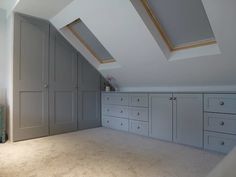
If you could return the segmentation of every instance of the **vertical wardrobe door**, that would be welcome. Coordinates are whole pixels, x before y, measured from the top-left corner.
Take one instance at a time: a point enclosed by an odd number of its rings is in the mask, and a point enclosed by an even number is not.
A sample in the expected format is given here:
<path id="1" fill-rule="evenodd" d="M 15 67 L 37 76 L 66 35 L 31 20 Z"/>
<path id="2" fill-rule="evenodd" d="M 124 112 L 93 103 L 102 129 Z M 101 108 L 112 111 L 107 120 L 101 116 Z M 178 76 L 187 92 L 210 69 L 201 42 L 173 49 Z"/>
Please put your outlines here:
<path id="1" fill-rule="evenodd" d="M 67 132 L 77 130 L 77 87 L 77 52 L 51 25 L 50 32 L 50 85 L 49 89 L 50 105 L 50 134 L 55 134 Z"/>
<path id="2" fill-rule="evenodd" d="M 48 90 L 47 86 L 48 82 L 48 64 L 49 32 L 49 24 L 45 21 L 30 17 L 18 14 L 16 14 L 14 24 L 14 50 L 13 73 L 13 141 L 23 140 L 33 138 L 45 136 L 49 135 L 48 122 Z"/>
<path id="3" fill-rule="evenodd" d="M 172 141 L 172 124 L 173 126 L 172 119 L 172 110 L 173 106 L 172 101 L 172 95 L 171 93 L 169 94 L 150 94 L 149 99 L 149 106 L 150 104 L 149 113 L 149 134 L 151 137 L 169 141 Z"/>
<path id="4" fill-rule="evenodd" d="M 173 127 L 174 141 L 179 143 L 193 146 L 198 147 L 203 147 L 203 95 L 201 94 L 174 94 L 174 98 L 176 98 L 173 102 Z"/>
<path id="5" fill-rule="evenodd" d="M 101 95 L 100 86 L 100 73 L 79 54 L 78 60 L 79 64 L 78 77 L 79 82 L 78 107 L 78 125 L 79 129 L 86 129 L 90 128 L 99 127 L 101 126 L 101 117 L 100 112 L 101 108 L 101 104 L 100 93 Z"/>

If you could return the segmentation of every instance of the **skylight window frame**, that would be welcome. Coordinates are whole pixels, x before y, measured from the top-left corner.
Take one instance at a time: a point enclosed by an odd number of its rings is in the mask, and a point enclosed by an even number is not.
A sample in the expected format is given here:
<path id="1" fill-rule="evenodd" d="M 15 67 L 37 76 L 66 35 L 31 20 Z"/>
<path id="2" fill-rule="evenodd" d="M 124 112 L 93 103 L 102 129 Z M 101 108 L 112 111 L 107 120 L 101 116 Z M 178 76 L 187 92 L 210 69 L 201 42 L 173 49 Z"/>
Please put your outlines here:
<path id="1" fill-rule="evenodd" d="M 171 40 L 168 36 L 166 32 L 165 31 L 164 27 L 161 25 L 160 20 L 156 16 L 153 11 L 149 4 L 148 0 L 140 0 L 150 18 L 157 29 L 171 52 L 177 51 L 180 50 L 188 49 L 193 48 L 200 47 L 208 45 L 216 44 L 217 42 L 216 40 L 212 39 L 208 39 L 196 41 L 184 44 L 178 45 L 179 46 L 174 46 Z"/>
<path id="2" fill-rule="evenodd" d="M 67 25 L 67 27 L 72 33 L 84 46 L 94 57 L 100 64 L 103 64 L 115 62 L 115 59 L 113 58 L 100 58 L 93 50 L 85 41 L 79 32 L 74 30 L 72 26 L 80 22 L 82 22 L 82 20 L 80 19 L 78 19 L 76 20 L 71 23 Z"/>

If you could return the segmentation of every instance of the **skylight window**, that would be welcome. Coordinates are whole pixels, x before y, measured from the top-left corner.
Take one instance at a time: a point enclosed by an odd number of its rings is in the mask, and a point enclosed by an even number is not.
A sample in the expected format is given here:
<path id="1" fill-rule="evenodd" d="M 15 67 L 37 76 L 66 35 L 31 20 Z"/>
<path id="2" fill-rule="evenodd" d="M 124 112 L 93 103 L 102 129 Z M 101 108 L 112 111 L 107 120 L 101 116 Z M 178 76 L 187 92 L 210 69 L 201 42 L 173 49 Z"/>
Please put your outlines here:
<path id="1" fill-rule="evenodd" d="M 215 38 L 203 5 L 201 1 L 202 0 L 141 0 L 141 1 L 144 7 L 157 29 L 160 33 L 170 50 L 173 51 L 190 48 L 203 46 L 205 45 L 216 44 Z"/>
<path id="2" fill-rule="evenodd" d="M 68 25 L 68 27 L 71 31 L 79 40 L 89 51 L 100 63 L 108 63 L 113 62 L 115 61 L 111 55 L 104 47 L 91 31 L 88 28 L 80 19 L 77 20 Z"/>

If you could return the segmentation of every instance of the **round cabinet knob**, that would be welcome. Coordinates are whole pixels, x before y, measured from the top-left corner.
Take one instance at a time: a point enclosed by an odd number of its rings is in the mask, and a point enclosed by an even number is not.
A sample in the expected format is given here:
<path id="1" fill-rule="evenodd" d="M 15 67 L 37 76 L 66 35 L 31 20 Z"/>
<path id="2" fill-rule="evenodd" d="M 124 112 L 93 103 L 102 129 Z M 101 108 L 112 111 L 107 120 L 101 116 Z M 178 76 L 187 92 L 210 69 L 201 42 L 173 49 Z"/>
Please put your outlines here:
<path id="1" fill-rule="evenodd" d="M 225 124 L 223 121 L 219 124 L 222 126 L 226 125 Z"/>
<path id="2" fill-rule="evenodd" d="M 220 101 L 219 105 L 220 104 L 222 107 L 225 103 L 222 101 Z"/>
<path id="3" fill-rule="evenodd" d="M 123 113 L 123 110 L 121 110 L 120 113 Z"/>
<path id="4" fill-rule="evenodd" d="M 48 88 L 48 84 L 44 84 L 44 88 Z"/>
<path id="5" fill-rule="evenodd" d="M 140 102 L 140 99 L 138 97 L 137 102 Z"/>
<path id="6" fill-rule="evenodd" d="M 108 97 L 105 99 L 109 100 L 109 97 Z"/>
<path id="7" fill-rule="evenodd" d="M 225 144 L 224 140 L 223 142 L 222 140 L 221 145 L 224 146 Z"/>
<path id="8" fill-rule="evenodd" d="M 174 97 L 173 96 L 173 100 L 176 100 L 178 98 Z"/>
<path id="9" fill-rule="evenodd" d="M 140 126 L 138 126 L 137 129 L 140 129 Z"/>
<path id="10" fill-rule="evenodd" d="M 173 100 L 173 97 L 170 97 L 169 100 Z"/>
<path id="11" fill-rule="evenodd" d="M 111 110 L 107 109 L 107 113 L 108 112 Z"/>
<path id="12" fill-rule="evenodd" d="M 106 122 L 109 123 L 109 121 Z"/>
<path id="13" fill-rule="evenodd" d="M 119 100 L 123 101 L 123 98 L 122 98 Z"/>
<path id="14" fill-rule="evenodd" d="M 138 112 L 137 115 L 138 116 L 141 114 Z"/>
<path id="15" fill-rule="evenodd" d="M 123 123 L 122 123 L 119 125 L 123 126 Z"/>

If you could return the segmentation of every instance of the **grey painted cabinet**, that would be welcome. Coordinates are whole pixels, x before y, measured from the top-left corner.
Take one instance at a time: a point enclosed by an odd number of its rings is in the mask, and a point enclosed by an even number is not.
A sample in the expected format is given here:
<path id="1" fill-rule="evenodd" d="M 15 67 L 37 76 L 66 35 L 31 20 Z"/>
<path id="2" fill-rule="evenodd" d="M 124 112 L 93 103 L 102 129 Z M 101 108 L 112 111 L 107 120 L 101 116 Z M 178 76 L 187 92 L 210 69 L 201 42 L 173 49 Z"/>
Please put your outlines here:
<path id="1" fill-rule="evenodd" d="M 15 141 L 33 138 L 45 136 L 49 135 L 48 122 L 48 87 L 47 89 L 48 82 L 48 78 L 49 44 L 49 24 L 45 21 L 33 18 L 26 16 L 15 14 L 14 37 L 14 50 L 13 73 L 13 141 Z"/>
<path id="2" fill-rule="evenodd" d="M 201 94 L 174 94 L 173 97 L 173 140 L 176 142 L 197 147 L 203 147 L 203 95 Z"/>
<path id="3" fill-rule="evenodd" d="M 77 86 L 77 52 L 51 25 L 50 30 L 50 83 L 49 87 L 50 109 L 50 134 L 55 134 L 67 132 L 77 130 L 77 91 L 78 87 Z"/>
<path id="4" fill-rule="evenodd" d="M 78 127 L 79 129 L 83 129 L 99 127 L 101 126 L 101 103 L 100 79 L 100 75 L 96 69 L 90 64 L 79 54 L 78 57 L 78 84 L 79 88 L 78 97 Z"/>
<path id="5" fill-rule="evenodd" d="M 172 95 L 171 93 L 169 94 L 150 94 L 149 97 L 149 104 L 150 106 L 149 111 L 149 136 L 160 139 L 170 141 L 172 141 L 172 99 Z"/>

